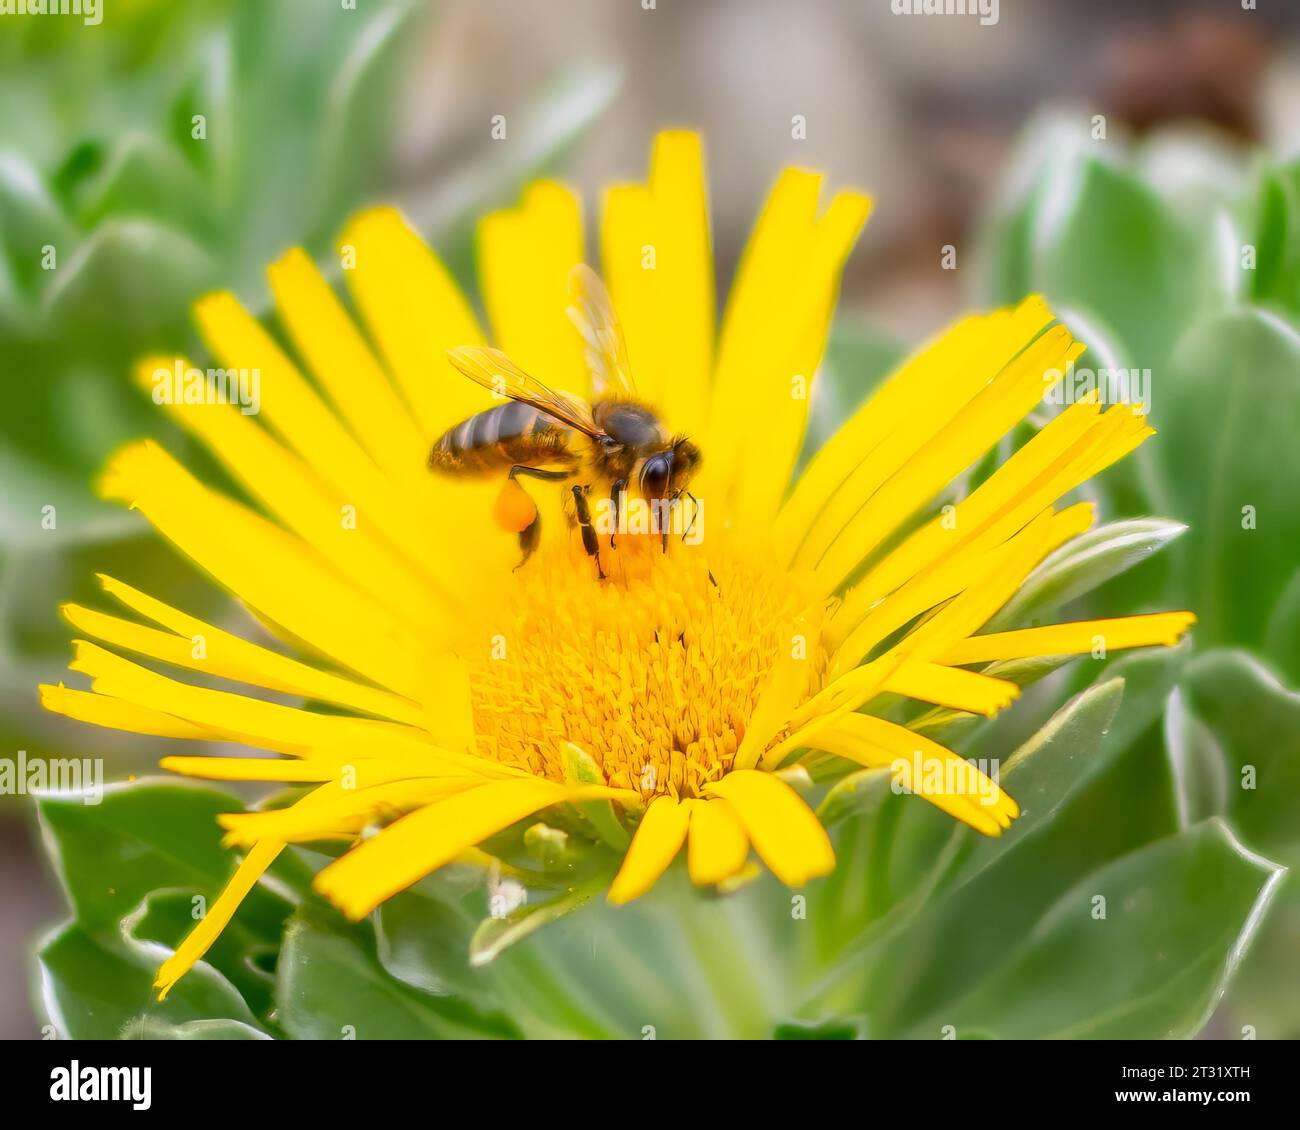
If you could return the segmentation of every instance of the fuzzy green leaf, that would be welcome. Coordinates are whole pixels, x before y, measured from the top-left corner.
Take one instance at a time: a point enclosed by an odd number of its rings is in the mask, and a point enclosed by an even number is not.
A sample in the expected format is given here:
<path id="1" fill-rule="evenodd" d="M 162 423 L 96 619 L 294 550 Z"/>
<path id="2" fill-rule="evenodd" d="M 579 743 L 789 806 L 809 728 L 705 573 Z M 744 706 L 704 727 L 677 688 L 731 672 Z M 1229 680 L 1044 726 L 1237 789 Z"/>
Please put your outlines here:
<path id="1" fill-rule="evenodd" d="M 289 923 L 278 963 L 276 996 L 278 1021 L 293 1039 L 415 1039 L 509 1037 L 519 1034 L 512 1023 L 503 1017 L 481 1014 L 452 997 L 438 998 L 415 992 L 387 974 L 379 964 L 361 931 L 318 915 L 298 915 Z"/>
<path id="2" fill-rule="evenodd" d="M 938 1038 L 945 1024 L 958 1032 L 1010 1038 L 1185 1038 L 1196 1034 L 1204 1025 L 1273 896 L 1283 869 L 1245 850 L 1223 823 L 1212 820 L 1124 857 L 1073 885 L 1042 917 L 1023 944 L 964 997 L 908 1027 L 904 1036 Z M 978 966 L 965 967 L 978 976 Z"/>
<path id="3" fill-rule="evenodd" d="M 168 954 L 164 947 L 142 943 L 120 935 L 112 927 L 94 933 L 76 924 L 68 924 L 43 943 L 36 957 L 41 973 L 42 1006 L 59 1039 L 156 1038 L 159 1025 L 182 1025 L 192 1022 L 231 1021 L 257 1032 L 257 1022 L 235 989 L 210 966 L 200 963 L 159 1003 L 152 985 L 159 966 Z"/>

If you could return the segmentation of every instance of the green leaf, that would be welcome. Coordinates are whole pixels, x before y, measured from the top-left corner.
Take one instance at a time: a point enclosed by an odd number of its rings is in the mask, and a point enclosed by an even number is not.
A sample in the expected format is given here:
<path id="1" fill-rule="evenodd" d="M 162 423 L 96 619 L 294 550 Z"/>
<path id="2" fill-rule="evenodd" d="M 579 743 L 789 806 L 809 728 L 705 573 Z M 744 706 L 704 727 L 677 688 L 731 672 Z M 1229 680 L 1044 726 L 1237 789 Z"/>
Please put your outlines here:
<path id="1" fill-rule="evenodd" d="M 143 1018 L 131 1028 L 131 1038 L 151 1040 L 208 1041 L 240 1041 L 251 1040 L 266 1041 L 275 1038 L 262 1030 L 242 1022 L 228 1019 L 196 1020 L 175 1024 L 170 1024 L 157 1018 Z"/>
<path id="2" fill-rule="evenodd" d="M 1103 772 L 1124 749 L 1120 743 L 1107 741 L 1124 697 L 1125 679 L 1118 675 L 1085 690 L 1060 709 L 1000 766 L 999 784 L 1020 805 L 1020 816 L 996 839 L 983 838 L 958 825 L 954 827 L 953 838 L 962 847 L 961 882 L 970 882 L 972 876 L 1032 835 L 1035 830 L 1047 823 L 1070 797 Z"/>
<path id="3" fill-rule="evenodd" d="M 183 159 L 177 149 L 160 138 L 144 132 L 133 132 L 118 143 L 94 178 L 79 188 L 78 221 L 87 230 L 95 228 L 111 216 L 148 218 L 192 234 L 210 233 L 214 222 L 207 187 L 193 167 Z"/>
<path id="4" fill-rule="evenodd" d="M 1292 314 L 1300 310 L 1300 160 L 1293 160 L 1263 171 L 1257 191 L 1254 245 L 1258 254 L 1251 293 L 1257 301 L 1278 305 Z"/>
<path id="5" fill-rule="evenodd" d="M 775 1028 L 772 1038 L 776 1040 L 852 1040 L 860 1038 L 861 1032 L 859 1025 L 851 1021 L 835 1021 L 819 1024 L 803 1024 L 796 1022 L 782 1023 Z"/>
<path id="6" fill-rule="evenodd" d="M 1156 448 L 1171 494 L 1170 514 L 1191 526 L 1171 554 L 1181 570 L 1181 595 L 1198 614 L 1197 638 L 1203 645 L 1233 642 L 1262 646 L 1270 618 L 1296 568 L 1291 548 L 1300 543 L 1300 509 L 1295 505 L 1293 484 L 1300 481 L 1300 447 L 1294 440 L 1300 425 L 1300 333 L 1276 316 L 1257 309 L 1245 308 L 1200 322 L 1180 345 L 1164 386 L 1171 391 L 1161 399 L 1161 431 Z"/>
<path id="7" fill-rule="evenodd" d="M 1300 694 L 1283 685 L 1270 670 L 1247 652 L 1216 651 L 1198 657 L 1188 666 L 1180 690 L 1187 725 L 1193 726 L 1206 747 L 1212 743 L 1220 764 L 1206 767 L 1188 757 L 1179 792 L 1187 808 L 1202 798 L 1223 812 L 1248 845 L 1288 865 L 1292 869 L 1279 887 L 1278 897 L 1228 996 L 1234 1028 L 1252 1027 L 1259 1038 L 1295 1038 L 1300 1035 L 1300 984 L 1293 975 L 1296 953 L 1300 951 L 1300 831 L 1295 818 L 1296 798 L 1300 793 Z"/>
<path id="8" fill-rule="evenodd" d="M 44 296 L 44 310 L 51 322 L 74 332 L 107 334 L 117 339 L 126 334 L 141 334 L 178 320 L 189 300 L 216 282 L 215 265 L 208 252 L 186 234 L 149 219 L 113 219 L 107 220 L 69 257 L 62 259 Z"/>
<path id="9" fill-rule="evenodd" d="M 299 915 L 289 922 L 277 969 L 277 1020 L 291 1037 L 298 1039 L 459 1039 L 481 1037 L 511 1038 L 519 1033 L 505 1017 L 482 1015 L 453 998 L 436 998 L 414 991 L 384 972 L 358 929 L 349 930 L 319 915 Z"/>
<path id="10" fill-rule="evenodd" d="M 78 921 L 89 928 L 116 923 L 154 890 L 167 887 L 190 888 L 209 893 L 218 891 L 232 872 L 235 856 L 221 847 L 216 815 L 244 808 L 236 798 L 214 789 L 157 781 L 106 786 L 101 804 L 86 804 L 73 795 L 47 795 L 38 799 L 38 814 L 57 869 Z"/>
<path id="11" fill-rule="evenodd" d="M 312 230 L 317 238 L 330 239 L 336 219 L 362 200 L 382 168 L 393 130 L 393 107 L 398 79 L 405 71 L 404 62 L 421 30 L 416 5 L 394 5 L 376 10 L 357 33 L 329 88 L 322 120 L 317 132 L 318 153 L 312 164 L 317 171 Z"/>
<path id="12" fill-rule="evenodd" d="M 1162 714 L 1169 695 L 1178 681 L 1191 653 L 1191 648 L 1185 643 L 1172 648 L 1151 648 L 1125 653 L 1104 668 L 1102 678 L 1123 677 L 1125 685 L 1123 706 L 1111 726 L 1110 739 L 1119 750 L 1126 750 L 1140 741 L 1144 735 L 1153 733 Z"/>
<path id="13" fill-rule="evenodd" d="M 459 996 L 481 1007 L 496 1006 L 491 979 L 470 967 L 469 942 L 476 922 L 482 918 L 486 908 L 472 896 L 481 892 L 461 884 L 453 869 L 430 876 L 411 889 L 401 893 L 381 905 L 376 914 L 377 959 L 386 971 L 398 980 L 432 996 Z"/>
<path id="14" fill-rule="evenodd" d="M 60 1039 L 154 1038 L 160 1025 L 183 1025 L 193 1021 L 231 1021 L 257 1032 L 255 1019 L 235 989 L 210 966 L 199 962 L 171 991 L 164 1002 L 158 1002 L 152 985 L 158 968 L 168 953 L 163 947 L 135 941 L 120 935 L 111 927 L 95 932 L 70 922 L 42 944 L 38 952 L 43 1008 Z"/>
<path id="15" fill-rule="evenodd" d="M 1169 218 L 1158 197 L 1129 172 L 1082 152 L 1052 168 L 1036 222 L 1034 287 L 1041 290 L 1052 305 L 1076 308 L 1087 318 L 1112 328 L 1125 347 L 1123 365 L 1160 369 L 1182 327 L 1195 284 L 1186 267 L 1197 248 Z"/>
<path id="16" fill-rule="evenodd" d="M 995 965 L 1069 885 L 1110 861 L 1177 829 L 1163 763 L 1146 744 L 1177 677 L 1186 652 L 1163 650 L 1125 656 L 1106 668 L 1105 682 L 1065 707 L 1038 740 L 1032 739 L 1004 766 L 1003 786 L 1025 806 L 1023 830 L 1012 829 L 996 840 L 987 840 L 953 823 L 919 798 L 899 798 L 947 828 L 946 848 L 920 839 L 911 848 L 896 836 L 891 851 L 922 855 L 920 862 L 892 867 L 895 876 L 914 875 L 911 880 L 895 880 L 902 895 L 895 907 L 843 947 L 798 1016 L 819 1021 L 846 1013 L 866 1013 L 874 1038 L 895 1035 L 967 989 L 970 969 Z M 983 736 L 970 756 L 993 756 L 999 744 Z M 949 939 L 962 938 L 962 962 L 953 962 Z M 1124 678 L 1121 700 L 1116 675 Z"/>
<path id="17" fill-rule="evenodd" d="M 48 794 L 38 799 L 37 808 L 46 842 L 78 922 L 91 929 L 117 923 L 156 890 L 172 888 L 204 894 L 211 901 L 225 885 L 236 864 L 236 855 L 221 846 L 217 814 L 243 810 L 242 801 L 216 789 L 163 780 L 145 780 L 105 787 L 101 804 L 84 804 L 78 796 Z M 282 904 L 279 899 L 258 887 L 250 895 L 239 914 L 276 913 Z M 283 876 L 301 875 L 301 865 L 284 856 L 273 871 Z"/>
<path id="18" fill-rule="evenodd" d="M 1292 685 L 1300 684 L 1300 567 L 1291 577 L 1270 616 L 1266 631 L 1264 650 Z"/>
<path id="19" fill-rule="evenodd" d="M 630 842 L 630 836 L 614 809 L 612 802 L 608 799 L 579 802 L 576 807 L 603 843 L 620 853 L 625 852 Z M 603 785 L 607 783 L 603 772 L 587 752 L 573 742 L 567 742 L 563 752 L 565 780 L 575 784 Z"/>
<path id="20" fill-rule="evenodd" d="M 1274 674 L 1248 653 L 1234 650 L 1210 652 L 1191 661 L 1181 683 L 1189 708 L 1210 730 L 1227 758 L 1226 815 L 1253 848 L 1300 862 L 1300 824 L 1295 817 L 1300 788 L 1300 694 L 1283 686 Z"/>
<path id="21" fill-rule="evenodd" d="M 259 962 L 273 962 L 279 949 L 283 924 L 293 909 L 290 903 L 272 898 L 266 891 L 260 889 L 257 894 L 246 900 L 233 920 L 225 925 L 216 940 L 204 955 L 204 963 L 221 973 L 238 991 L 255 1015 L 264 1015 L 271 1009 L 273 978 Z M 161 889 L 149 894 L 142 905 L 123 921 L 123 928 L 138 940 L 158 943 L 173 951 L 197 924 L 196 916 L 207 911 L 210 900 L 196 901 L 199 897 L 190 892 Z"/>
<path id="22" fill-rule="evenodd" d="M 84 483 L 37 466 L 16 451 L 0 446 L 0 479 L 6 486 L 0 498 L 0 535 L 7 555 L 19 550 L 34 552 L 64 552 L 77 546 L 115 540 L 141 533 L 145 527 L 140 517 L 92 497 Z M 44 519 L 53 518 L 53 529 Z"/>
<path id="23" fill-rule="evenodd" d="M 1180 827 L 1188 827 L 1226 812 L 1228 800 L 1228 773 L 1223 752 L 1210 729 L 1186 708 L 1181 690 L 1176 687 L 1167 701 L 1164 722 L 1165 749 L 1170 760 Z"/>
<path id="24" fill-rule="evenodd" d="M 72 254 L 81 238 L 75 226 L 69 221 L 37 170 L 20 153 L 0 151 L 0 254 L 9 266 L 14 285 L 31 296 L 51 277 L 42 266 L 43 247 L 53 246 L 60 261 Z M 15 325 L 13 330 L 21 331 L 22 327 Z"/>
<path id="25" fill-rule="evenodd" d="M 848 817 L 873 819 L 880 808 L 889 789 L 891 774 L 887 768 L 857 770 L 839 779 L 829 790 L 816 810 L 819 821 L 828 829 Z"/>
<path id="26" fill-rule="evenodd" d="M 922 904 L 947 871 L 954 857 L 953 827 L 932 819 L 924 803 L 918 806 L 913 797 L 893 791 L 893 774 L 887 768 L 853 773 L 834 785 L 818 809 L 818 816 L 832 833 L 836 862 L 835 870 L 819 884 L 817 897 L 809 904 L 809 917 L 814 933 L 816 966 L 820 967 L 845 957 L 845 946 L 864 946 L 870 925 Z M 912 866 L 898 866 L 899 857 Z M 853 962 L 851 949 L 847 961 Z"/>
<path id="27" fill-rule="evenodd" d="M 602 872 L 571 890 L 541 903 L 526 904 L 502 916 L 484 918 L 470 939 L 469 958 L 471 966 L 480 967 L 495 961 L 504 951 L 528 938 L 540 929 L 571 913 L 607 887 L 612 875 Z"/>
<path id="28" fill-rule="evenodd" d="M 1123 677 L 1114 677 L 1085 691 L 1063 707 L 1027 742 L 1015 751 L 1002 767 L 1001 784 L 1015 797 L 1022 813 L 1000 839 L 1007 845 L 1015 843 L 1051 817 L 1079 783 L 1098 771 L 1101 747 L 1118 712 L 1124 693 Z"/>
<path id="29" fill-rule="evenodd" d="M 1030 576 L 1015 596 L 986 626 L 985 631 L 997 631 L 1036 624 L 1043 614 L 1051 612 L 1146 560 L 1188 529 L 1184 524 L 1158 518 L 1145 518 L 1108 523 L 1077 537 L 1047 558 Z"/>
<path id="30" fill-rule="evenodd" d="M 513 1021 L 530 1037 L 608 1037 L 614 1033 L 590 1017 L 577 979 L 571 980 L 556 967 L 563 963 L 564 940 L 536 934 L 536 928 L 561 916 L 557 913 L 514 936 L 505 936 L 488 963 L 471 961 L 474 934 L 489 918 L 490 900 L 483 870 L 453 867 L 434 874 L 379 907 L 376 924 L 378 960 L 385 970 L 404 984 L 435 997 L 452 998 L 483 1013 L 506 1008 Z M 584 990 L 592 979 L 589 971 L 581 979 Z M 582 921 L 589 928 L 592 920 L 587 912 Z M 528 945 L 514 946 L 530 934 Z M 607 990 L 618 993 L 617 980 Z M 490 948 L 491 938 L 480 942 Z"/>
<path id="31" fill-rule="evenodd" d="M 939 1036 L 941 1026 L 1004 1038 L 1183 1038 L 1195 1035 L 1205 1025 L 1272 898 L 1284 870 L 1245 849 L 1221 821 L 1209 821 L 1115 861 L 1072 886 L 1040 920 L 1020 947 L 961 999 L 934 1011 L 905 1030 L 909 1037 Z M 1098 918 L 1098 898 L 1104 898 L 1105 918 Z M 963 961 L 965 970 L 978 974 L 978 967 Z"/>

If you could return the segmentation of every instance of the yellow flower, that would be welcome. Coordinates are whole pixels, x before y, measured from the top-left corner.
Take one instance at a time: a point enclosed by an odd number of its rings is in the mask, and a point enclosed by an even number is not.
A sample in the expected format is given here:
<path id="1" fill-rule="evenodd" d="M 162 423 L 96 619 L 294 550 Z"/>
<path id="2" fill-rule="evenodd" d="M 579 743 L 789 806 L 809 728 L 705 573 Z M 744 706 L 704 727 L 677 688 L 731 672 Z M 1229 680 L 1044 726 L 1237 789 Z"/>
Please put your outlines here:
<path id="1" fill-rule="evenodd" d="M 90 678 L 90 690 L 42 687 L 47 708 L 97 725 L 181 739 L 234 742 L 282 756 L 167 756 L 162 766 L 189 776 L 310 786 L 296 804 L 223 817 L 227 844 L 247 851 L 230 885 L 158 975 L 161 994 L 198 960 L 285 844 L 344 837 L 354 846 L 318 874 L 315 887 L 353 919 L 504 829 L 558 805 L 575 805 L 595 837 L 626 851 L 608 898 L 621 904 L 646 892 L 683 848 L 696 884 L 728 884 L 748 870 L 751 847 L 781 881 L 797 886 L 834 868 L 830 839 L 783 769 L 810 763 L 892 768 L 900 783 L 981 832 L 997 836 L 1019 812 L 1012 798 L 939 743 L 860 709 L 887 694 L 990 716 L 1016 698 L 1018 685 L 978 670 L 992 661 L 1083 652 L 1173 643 L 1194 619 L 1184 612 L 977 635 L 1044 557 L 1092 524 L 1092 506 L 1053 504 L 1152 434 L 1140 415 L 1084 400 L 1058 414 L 953 510 L 927 517 L 937 494 L 1035 409 L 1049 381 L 1083 350 L 1040 299 L 961 322 L 911 359 L 820 449 L 792 485 L 808 412 L 802 384 L 819 366 L 843 264 L 871 207 L 865 195 L 842 191 L 820 210 L 818 174 L 787 169 L 774 187 L 744 256 L 718 333 L 702 154 L 696 135 L 672 131 L 657 138 L 648 183 L 614 186 L 604 200 L 599 252 L 642 396 L 705 454 L 693 491 L 707 520 L 699 538 L 624 537 L 600 550 L 609 579 L 601 581 L 569 524 L 548 518 L 537 555 L 516 571 L 517 546 L 491 519 L 499 485 L 430 475 L 425 463 L 435 437 L 493 401 L 448 365 L 448 350 L 489 340 L 441 263 L 392 209 L 366 211 L 341 236 L 344 275 L 360 327 L 302 250 L 290 251 L 269 269 L 283 342 L 223 292 L 197 304 L 197 324 L 218 365 L 258 374 L 258 413 L 156 393 L 188 360 L 148 358 L 138 377 L 225 466 L 244 497 L 203 484 L 152 441 L 118 452 L 103 477 L 102 493 L 140 510 L 166 538 L 242 601 L 280 646 L 268 647 L 216 628 L 107 576 L 103 587 L 132 617 L 69 605 L 64 613 L 80 634 L 71 668 Z M 584 257 L 579 199 L 564 186 L 533 184 L 518 207 L 488 216 L 479 227 L 479 268 L 493 340 L 525 370 L 581 395 L 591 391 L 582 340 L 567 318 L 569 273 Z M 154 668 L 202 674 L 202 685 Z M 554 488 L 531 488 L 545 510 Z M 213 689 L 217 679 L 257 689 Z"/>

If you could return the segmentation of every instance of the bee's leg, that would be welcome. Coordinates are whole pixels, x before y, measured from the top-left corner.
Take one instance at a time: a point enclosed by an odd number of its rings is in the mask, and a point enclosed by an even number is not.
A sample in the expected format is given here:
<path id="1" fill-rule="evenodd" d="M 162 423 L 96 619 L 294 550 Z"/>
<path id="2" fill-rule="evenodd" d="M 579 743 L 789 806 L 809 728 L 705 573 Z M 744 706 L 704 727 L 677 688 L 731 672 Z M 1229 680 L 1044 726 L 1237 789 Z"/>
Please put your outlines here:
<path id="1" fill-rule="evenodd" d="M 628 479 L 614 479 L 614 487 L 610 491 L 610 502 L 614 503 L 614 533 L 610 533 L 610 549 L 614 549 L 614 539 L 619 529 L 619 497 L 628 487 Z"/>
<path id="2" fill-rule="evenodd" d="M 679 492 L 693 504 L 691 520 L 683 534 L 683 541 L 692 534 L 700 512 L 698 500 L 688 491 Z"/>
<path id="3" fill-rule="evenodd" d="M 538 514 L 531 523 L 518 533 L 518 541 L 521 553 L 521 558 L 512 571 L 516 571 L 524 566 L 535 550 L 540 540 L 540 514 Z"/>
<path id="4" fill-rule="evenodd" d="M 522 566 L 536 549 L 540 538 L 540 514 L 533 500 L 516 480 L 518 476 L 525 475 L 545 480 L 558 480 L 568 477 L 565 472 L 548 471 L 516 464 L 510 471 L 497 501 L 495 515 L 499 525 L 507 531 L 517 533 L 522 557 L 516 569 Z"/>
<path id="5" fill-rule="evenodd" d="M 572 472 L 564 470 L 549 470 L 523 465 L 513 465 L 507 477 L 513 481 L 517 476 L 526 476 L 548 481 L 560 481 L 572 476 Z"/>
<path id="6" fill-rule="evenodd" d="M 589 556 L 594 557 L 597 567 L 598 575 L 601 580 L 607 579 L 600 562 L 598 537 L 592 524 L 590 511 L 586 497 L 586 487 L 575 484 L 572 488 L 572 495 L 585 549 Z"/>

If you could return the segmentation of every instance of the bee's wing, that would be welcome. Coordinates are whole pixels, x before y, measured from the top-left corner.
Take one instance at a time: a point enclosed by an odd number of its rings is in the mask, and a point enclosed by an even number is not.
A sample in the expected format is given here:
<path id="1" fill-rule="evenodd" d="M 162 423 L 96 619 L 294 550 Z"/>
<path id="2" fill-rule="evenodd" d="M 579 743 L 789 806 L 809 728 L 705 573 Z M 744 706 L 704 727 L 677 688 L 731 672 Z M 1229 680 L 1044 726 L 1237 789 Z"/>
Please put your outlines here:
<path id="1" fill-rule="evenodd" d="M 548 414 L 594 438 L 604 434 L 594 421 L 588 404 L 573 394 L 550 389 L 540 381 L 522 371 L 507 355 L 496 349 L 472 346 L 449 350 L 449 360 L 462 374 L 496 394 L 525 403 Z"/>
<path id="2" fill-rule="evenodd" d="M 586 360 L 592 375 L 594 396 L 619 395 L 634 399 L 636 390 L 629 363 L 625 341 L 607 290 L 597 274 L 585 264 L 578 264 L 571 272 L 569 282 L 572 303 L 567 310 L 568 316 L 584 339 Z"/>

